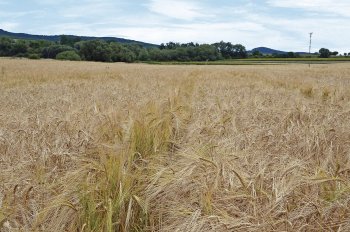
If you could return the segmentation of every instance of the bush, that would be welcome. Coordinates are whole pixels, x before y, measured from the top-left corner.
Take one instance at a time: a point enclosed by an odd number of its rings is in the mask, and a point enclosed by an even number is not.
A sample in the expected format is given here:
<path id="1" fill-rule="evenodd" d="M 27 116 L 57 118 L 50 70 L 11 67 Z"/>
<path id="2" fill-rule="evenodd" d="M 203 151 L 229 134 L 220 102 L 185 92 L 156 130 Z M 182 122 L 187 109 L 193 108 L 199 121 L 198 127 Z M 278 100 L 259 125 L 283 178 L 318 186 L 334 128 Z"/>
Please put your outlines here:
<path id="1" fill-rule="evenodd" d="M 114 62 L 125 62 L 130 63 L 135 61 L 136 59 L 136 54 L 132 51 L 126 47 L 122 45 L 116 43 L 112 43 L 110 46 L 112 51 L 111 60 Z"/>
<path id="2" fill-rule="evenodd" d="M 319 51 L 319 55 L 320 53 L 319 57 L 322 58 L 328 58 L 332 55 L 331 54 L 330 50 L 325 48 L 321 48 Z"/>
<path id="3" fill-rule="evenodd" d="M 37 54 L 29 54 L 28 57 L 30 59 L 40 59 L 40 56 Z"/>
<path id="4" fill-rule="evenodd" d="M 108 43 L 102 40 L 93 40 L 89 41 L 85 41 L 79 44 L 80 49 L 79 52 L 81 56 L 84 60 L 91 61 L 111 62 L 111 54 L 112 52 L 110 47 Z"/>
<path id="5" fill-rule="evenodd" d="M 42 57 L 45 58 L 55 59 L 58 54 L 67 51 L 74 51 L 74 49 L 72 47 L 64 45 L 52 45 L 48 47 L 44 47 L 42 50 Z"/>
<path id="6" fill-rule="evenodd" d="M 18 53 L 14 55 L 12 56 L 14 57 L 16 57 L 21 58 L 26 57 L 26 54 L 24 53 Z"/>
<path id="7" fill-rule="evenodd" d="M 80 56 L 74 51 L 63 51 L 65 52 L 60 52 L 62 53 L 57 54 L 56 59 L 61 60 L 79 61 L 81 60 Z"/>

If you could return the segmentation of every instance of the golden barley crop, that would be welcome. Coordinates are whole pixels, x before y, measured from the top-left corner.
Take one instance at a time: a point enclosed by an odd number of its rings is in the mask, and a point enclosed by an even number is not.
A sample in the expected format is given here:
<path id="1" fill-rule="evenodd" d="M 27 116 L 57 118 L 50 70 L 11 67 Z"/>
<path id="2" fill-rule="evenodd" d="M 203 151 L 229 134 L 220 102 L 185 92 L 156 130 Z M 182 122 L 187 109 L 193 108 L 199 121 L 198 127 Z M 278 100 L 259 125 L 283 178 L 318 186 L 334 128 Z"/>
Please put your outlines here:
<path id="1" fill-rule="evenodd" d="M 350 231 L 350 64 L 302 65 L 218 66 L 164 66 L 136 64 L 118 64 L 0 59 L 0 231 Z"/>

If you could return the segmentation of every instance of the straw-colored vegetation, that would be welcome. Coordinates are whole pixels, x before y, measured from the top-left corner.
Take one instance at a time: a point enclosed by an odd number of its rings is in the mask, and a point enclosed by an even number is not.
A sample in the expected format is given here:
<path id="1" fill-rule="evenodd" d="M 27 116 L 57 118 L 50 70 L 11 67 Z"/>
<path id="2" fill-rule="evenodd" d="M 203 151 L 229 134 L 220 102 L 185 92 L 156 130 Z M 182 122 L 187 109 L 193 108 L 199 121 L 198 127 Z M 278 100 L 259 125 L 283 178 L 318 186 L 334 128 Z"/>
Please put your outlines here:
<path id="1" fill-rule="evenodd" d="M 17 60 L 0 59 L 0 231 L 350 231 L 350 64 L 311 65 L 239 66 L 170 66 L 112 64 L 98 63 Z"/>

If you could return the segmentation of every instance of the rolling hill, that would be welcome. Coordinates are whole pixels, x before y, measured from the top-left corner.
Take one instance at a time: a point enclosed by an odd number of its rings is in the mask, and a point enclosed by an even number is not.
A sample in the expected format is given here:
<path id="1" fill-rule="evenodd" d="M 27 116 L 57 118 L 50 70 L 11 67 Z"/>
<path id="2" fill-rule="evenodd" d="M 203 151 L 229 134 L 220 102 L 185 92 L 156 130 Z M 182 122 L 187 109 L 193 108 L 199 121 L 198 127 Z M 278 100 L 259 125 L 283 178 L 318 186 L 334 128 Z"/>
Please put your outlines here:
<path id="1" fill-rule="evenodd" d="M 60 40 L 60 35 L 37 35 L 22 33 L 15 33 L 6 31 L 2 29 L 0 29 L 0 36 L 5 36 L 20 39 L 41 40 L 46 40 L 55 42 Z M 144 42 L 131 40 L 122 38 L 112 37 L 102 37 L 82 36 L 75 36 L 85 41 L 88 40 L 92 40 L 99 39 L 107 41 L 112 41 L 122 43 L 128 43 L 139 44 L 145 47 L 156 47 L 159 45 L 147 43 Z M 72 36 L 74 35 L 70 35 L 68 36 Z"/>
<path id="2" fill-rule="evenodd" d="M 0 29 L 0 36 L 5 36 L 13 38 L 21 39 L 40 40 L 46 40 L 50 41 L 57 42 L 60 40 L 60 35 L 36 35 L 24 33 L 19 33 L 9 32 L 2 29 Z M 115 37 L 101 37 L 85 36 L 67 35 L 70 36 L 78 37 L 83 41 L 99 39 L 107 41 L 112 41 L 122 43 L 128 43 L 139 44 L 143 46 L 144 47 L 158 47 L 159 45 L 144 42 Z M 248 51 L 248 53 L 252 53 L 255 51 L 259 51 L 260 53 L 269 55 L 276 54 L 285 54 L 288 52 L 284 51 L 276 50 L 271 48 L 265 47 L 258 47 Z M 296 52 L 296 53 L 301 55 L 304 54 L 308 54 L 305 52 Z"/>
<path id="3" fill-rule="evenodd" d="M 255 48 L 250 51 L 247 52 L 250 53 L 251 53 L 255 51 L 259 51 L 260 53 L 269 55 L 276 54 L 286 54 L 289 52 L 277 50 L 266 47 L 258 47 L 256 48 Z M 294 52 L 301 55 L 305 54 L 309 54 L 306 52 Z"/>
<path id="4" fill-rule="evenodd" d="M 281 51 L 265 47 L 259 47 L 252 49 L 251 52 L 258 51 L 263 54 L 285 54 L 288 52 L 282 51 Z"/>

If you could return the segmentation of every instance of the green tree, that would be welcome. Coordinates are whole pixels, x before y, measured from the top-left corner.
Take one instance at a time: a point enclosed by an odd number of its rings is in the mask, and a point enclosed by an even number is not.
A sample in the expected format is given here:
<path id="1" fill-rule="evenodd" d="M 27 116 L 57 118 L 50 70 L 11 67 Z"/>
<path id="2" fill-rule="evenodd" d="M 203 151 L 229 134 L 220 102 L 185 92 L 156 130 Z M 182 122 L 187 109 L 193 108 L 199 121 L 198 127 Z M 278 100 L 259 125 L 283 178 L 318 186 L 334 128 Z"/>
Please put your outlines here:
<path id="1" fill-rule="evenodd" d="M 296 54 L 293 52 L 288 52 L 287 54 L 287 58 L 296 58 Z"/>
<path id="2" fill-rule="evenodd" d="M 30 59 L 40 59 L 40 56 L 37 54 L 29 54 L 28 57 Z"/>
<path id="3" fill-rule="evenodd" d="M 237 45 L 233 45 L 232 50 L 232 52 L 231 57 L 234 58 L 246 58 L 247 56 L 246 48 L 243 45 L 239 44 L 235 44 Z"/>
<path id="4" fill-rule="evenodd" d="M 330 50 L 325 48 L 321 48 L 319 51 L 319 57 L 324 58 L 329 58 L 331 54 Z"/>
<path id="5" fill-rule="evenodd" d="M 124 47 L 128 49 L 134 53 L 136 57 L 138 57 L 141 51 L 142 49 L 143 51 L 143 49 L 142 45 L 133 43 L 129 44 L 122 44 Z"/>
<path id="6" fill-rule="evenodd" d="M 138 59 L 138 60 L 143 61 L 148 61 L 150 58 L 150 56 L 147 49 L 142 49 L 139 54 Z"/>
<path id="7" fill-rule="evenodd" d="M 16 40 L 16 41 L 13 45 L 11 49 L 10 54 L 13 56 L 19 55 L 20 56 L 25 56 L 27 52 L 28 48 L 27 43 L 26 45 L 26 41 L 22 40 Z"/>
<path id="8" fill-rule="evenodd" d="M 331 55 L 336 56 L 340 53 L 337 51 L 335 51 L 331 53 Z"/>
<path id="9" fill-rule="evenodd" d="M 242 45 L 240 44 L 233 45 L 233 44 L 229 42 L 225 42 L 221 41 L 221 42 L 213 44 L 222 55 L 222 57 L 226 59 L 239 58 L 246 58 L 247 56 L 246 48 Z"/>
<path id="10" fill-rule="evenodd" d="M 197 42 L 196 44 L 193 42 L 188 42 L 190 43 L 181 44 L 181 47 L 187 47 L 185 48 L 194 47 L 198 47 L 199 45 Z"/>
<path id="11" fill-rule="evenodd" d="M 40 45 L 39 41 L 37 41 L 31 40 L 30 42 L 29 40 L 28 47 L 29 45 L 28 49 L 28 53 L 31 54 L 37 54 L 39 56 L 40 53 L 41 55 L 41 49 L 42 49 Z"/>
<path id="12" fill-rule="evenodd" d="M 166 47 L 164 43 L 161 43 L 159 47 L 160 50 L 166 49 Z"/>
<path id="13" fill-rule="evenodd" d="M 116 43 L 114 42 L 110 44 L 111 52 L 111 60 L 115 62 L 126 62 L 130 63 L 135 61 L 136 59 L 136 54 L 131 50 L 127 47 L 119 43 Z"/>
<path id="14" fill-rule="evenodd" d="M 45 47 L 50 47 L 48 46 L 54 45 L 54 43 L 50 41 L 46 41 L 42 40 L 39 41 L 35 40 L 29 40 L 31 41 L 27 41 L 28 46 L 29 46 L 27 51 L 28 55 L 37 55 L 32 57 L 40 56 L 38 57 L 42 56 L 42 52 Z"/>
<path id="15" fill-rule="evenodd" d="M 85 41 L 81 43 L 79 43 L 79 48 L 80 48 L 79 52 L 82 58 L 88 61 L 96 61 L 109 62 L 111 61 L 111 57 L 112 51 L 108 43 L 104 41 L 100 40 L 92 40 L 90 41 Z"/>
<path id="16" fill-rule="evenodd" d="M 166 51 L 165 49 L 161 50 L 157 48 L 150 48 L 148 51 L 150 59 L 150 60 L 155 61 L 162 61 L 162 54 L 165 52 L 163 51 L 167 52 Z"/>
<path id="17" fill-rule="evenodd" d="M 196 54 L 196 58 L 191 60 L 198 61 L 205 61 L 207 60 L 212 61 L 220 59 L 220 54 L 216 48 L 217 47 L 207 44 L 203 44 L 196 47 L 195 48 Z"/>
<path id="18" fill-rule="evenodd" d="M 181 46 L 179 43 L 171 42 L 169 42 L 165 45 L 166 49 L 175 49 Z"/>
<path id="19" fill-rule="evenodd" d="M 13 39 L 6 37 L 0 37 L 0 56 L 10 56 L 11 54 L 12 46 L 14 42 Z"/>
<path id="20" fill-rule="evenodd" d="M 74 51 L 66 51 L 62 52 L 58 54 L 57 53 L 56 59 L 61 60 L 79 61 L 81 60 L 81 57 Z"/>
<path id="21" fill-rule="evenodd" d="M 60 35 L 60 44 L 63 45 L 67 45 L 73 47 L 75 43 L 79 42 L 80 40 L 81 42 L 81 38 L 77 36 L 65 35 Z"/>
<path id="22" fill-rule="evenodd" d="M 252 54 L 254 57 L 260 57 L 264 55 L 258 50 L 254 50 Z"/>
<path id="23" fill-rule="evenodd" d="M 42 57 L 45 58 L 55 59 L 57 55 L 58 54 L 65 51 L 73 51 L 74 49 L 72 47 L 64 45 L 51 45 L 51 46 L 43 48 L 42 51 Z"/>
<path id="24" fill-rule="evenodd" d="M 170 60 L 183 61 L 190 61 L 190 59 L 187 52 L 188 49 L 184 47 L 179 47 L 175 49 L 173 49 L 170 51 L 168 51 L 170 55 Z"/>
<path id="25" fill-rule="evenodd" d="M 214 45 L 221 54 L 224 59 L 230 59 L 231 57 L 231 53 L 232 45 L 231 43 L 227 43 L 223 41 L 222 41 L 218 43 L 215 43 Z"/>

